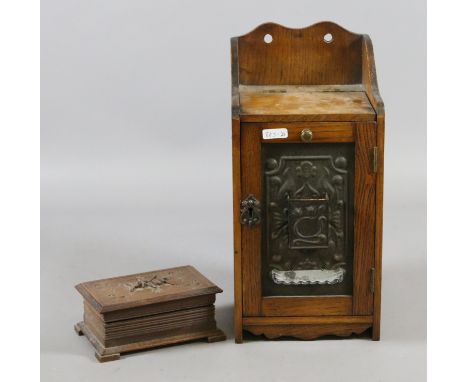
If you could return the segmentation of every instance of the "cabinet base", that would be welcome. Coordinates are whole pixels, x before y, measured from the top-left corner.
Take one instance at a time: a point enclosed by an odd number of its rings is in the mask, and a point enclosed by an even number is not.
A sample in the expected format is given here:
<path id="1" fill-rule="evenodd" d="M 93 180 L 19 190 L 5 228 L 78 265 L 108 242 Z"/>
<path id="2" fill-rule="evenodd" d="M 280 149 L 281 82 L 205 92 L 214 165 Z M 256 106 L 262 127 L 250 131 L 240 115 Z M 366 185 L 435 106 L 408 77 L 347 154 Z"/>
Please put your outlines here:
<path id="1" fill-rule="evenodd" d="M 310 340 L 329 335 L 344 337 L 350 336 L 354 334 L 361 334 L 373 326 L 373 320 L 372 316 L 318 316 L 314 317 L 243 317 L 243 329 L 255 335 L 263 335 L 269 339 L 273 339 L 281 337 L 292 337 L 304 340 Z M 373 336 L 373 340 L 379 340 Z"/>
<path id="2" fill-rule="evenodd" d="M 342 324 L 340 325 L 269 325 L 249 326 L 245 326 L 244 329 L 255 335 L 263 335 L 269 339 L 273 339 L 281 337 L 293 337 L 304 340 L 309 340 L 328 335 L 343 337 L 351 336 L 353 334 L 361 334 L 372 326 L 371 325 L 361 324 Z"/>

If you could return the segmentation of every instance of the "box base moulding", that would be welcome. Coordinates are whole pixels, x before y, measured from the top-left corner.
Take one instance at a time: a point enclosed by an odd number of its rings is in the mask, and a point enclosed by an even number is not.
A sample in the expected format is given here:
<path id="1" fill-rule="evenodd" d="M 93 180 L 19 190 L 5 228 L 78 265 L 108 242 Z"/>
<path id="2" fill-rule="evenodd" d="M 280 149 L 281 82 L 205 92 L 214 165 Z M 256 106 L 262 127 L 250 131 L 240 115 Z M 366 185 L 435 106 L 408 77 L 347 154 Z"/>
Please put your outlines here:
<path id="1" fill-rule="evenodd" d="M 180 343 L 203 339 L 210 343 L 219 341 L 223 341 L 227 338 L 222 331 L 218 329 L 205 330 L 189 332 L 183 334 L 171 335 L 166 336 L 143 341 L 135 342 L 118 346 L 106 347 L 101 343 L 83 321 L 76 324 L 74 328 L 78 335 L 85 335 L 94 347 L 96 351 L 95 355 L 99 362 L 104 362 L 118 360 L 121 354 L 131 352 L 152 348 L 155 348 Z"/>

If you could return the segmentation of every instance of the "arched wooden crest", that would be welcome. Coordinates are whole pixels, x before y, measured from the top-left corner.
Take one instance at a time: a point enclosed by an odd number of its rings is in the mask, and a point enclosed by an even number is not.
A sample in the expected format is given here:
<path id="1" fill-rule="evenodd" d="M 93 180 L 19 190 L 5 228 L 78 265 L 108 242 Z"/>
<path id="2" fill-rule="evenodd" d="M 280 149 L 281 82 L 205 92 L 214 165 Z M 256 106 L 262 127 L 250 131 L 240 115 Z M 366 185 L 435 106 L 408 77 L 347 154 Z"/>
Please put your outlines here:
<path id="1" fill-rule="evenodd" d="M 361 83 L 362 77 L 362 43 L 363 35 L 353 33 L 332 22 L 321 22 L 305 28 L 299 29 L 288 28 L 275 23 L 266 23 L 259 26 L 249 33 L 237 38 L 237 56 L 239 83 L 246 85 L 308 85 L 353 84 Z"/>

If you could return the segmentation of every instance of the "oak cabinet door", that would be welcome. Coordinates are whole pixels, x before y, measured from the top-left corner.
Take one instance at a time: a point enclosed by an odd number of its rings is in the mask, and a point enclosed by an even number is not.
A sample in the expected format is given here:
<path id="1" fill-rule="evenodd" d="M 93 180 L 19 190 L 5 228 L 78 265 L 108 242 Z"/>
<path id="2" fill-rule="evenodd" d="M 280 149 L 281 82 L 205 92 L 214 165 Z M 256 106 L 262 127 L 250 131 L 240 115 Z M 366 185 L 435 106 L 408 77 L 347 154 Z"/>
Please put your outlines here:
<path id="1" fill-rule="evenodd" d="M 372 315 L 372 282 L 374 262 L 375 220 L 375 178 L 373 158 L 376 141 L 376 123 L 340 123 L 242 123 L 241 128 L 241 150 L 242 204 L 241 208 L 242 244 L 243 316 Z"/>

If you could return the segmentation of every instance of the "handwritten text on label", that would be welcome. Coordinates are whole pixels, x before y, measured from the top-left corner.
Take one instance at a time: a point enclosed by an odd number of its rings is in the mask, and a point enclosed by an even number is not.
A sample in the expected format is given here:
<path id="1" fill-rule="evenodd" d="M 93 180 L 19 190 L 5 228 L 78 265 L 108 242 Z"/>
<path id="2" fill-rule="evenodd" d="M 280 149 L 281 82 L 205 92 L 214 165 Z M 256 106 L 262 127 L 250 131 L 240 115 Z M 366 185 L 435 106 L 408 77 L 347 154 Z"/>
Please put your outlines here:
<path id="1" fill-rule="evenodd" d="M 267 140 L 268 139 L 283 139 L 288 137 L 288 130 L 285 128 L 279 128 L 277 129 L 263 129 L 262 131 L 262 135 L 263 139 Z"/>

